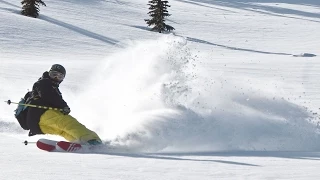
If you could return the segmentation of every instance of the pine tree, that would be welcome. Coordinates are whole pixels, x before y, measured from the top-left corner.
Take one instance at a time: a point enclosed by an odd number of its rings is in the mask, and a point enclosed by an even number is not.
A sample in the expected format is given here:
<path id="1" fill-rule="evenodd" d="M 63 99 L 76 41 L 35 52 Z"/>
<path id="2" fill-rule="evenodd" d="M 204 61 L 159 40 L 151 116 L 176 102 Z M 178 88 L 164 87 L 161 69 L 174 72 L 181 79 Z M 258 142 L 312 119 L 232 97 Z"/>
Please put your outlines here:
<path id="1" fill-rule="evenodd" d="M 34 17 L 35 18 L 39 16 L 39 10 L 40 12 L 39 7 L 41 5 L 46 6 L 46 4 L 41 0 L 22 0 L 21 4 L 23 5 L 21 13 L 22 14 L 26 16 Z"/>
<path id="2" fill-rule="evenodd" d="M 154 27 L 150 30 L 156 31 L 160 33 L 164 31 L 170 31 L 175 29 L 171 26 L 164 23 L 165 21 L 165 17 L 167 17 L 171 15 L 171 14 L 168 13 L 167 8 L 168 7 L 170 7 L 170 5 L 168 5 L 168 1 L 166 0 L 150 0 L 148 4 L 149 6 L 150 4 L 149 10 L 151 10 L 148 14 L 153 18 L 149 19 L 145 19 L 145 20 L 149 27 L 150 26 L 154 25 Z"/>

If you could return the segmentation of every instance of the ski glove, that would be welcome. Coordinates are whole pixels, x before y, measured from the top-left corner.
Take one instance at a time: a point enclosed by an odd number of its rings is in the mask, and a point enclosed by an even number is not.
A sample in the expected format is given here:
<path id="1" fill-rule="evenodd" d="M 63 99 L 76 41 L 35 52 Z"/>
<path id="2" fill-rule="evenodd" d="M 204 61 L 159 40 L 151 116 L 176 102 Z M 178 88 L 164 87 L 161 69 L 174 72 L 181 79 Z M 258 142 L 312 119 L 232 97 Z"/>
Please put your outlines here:
<path id="1" fill-rule="evenodd" d="M 65 106 L 62 110 L 62 112 L 64 115 L 68 115 L 71 111 L 69 107 L 67 106 L 66 108 Z"/>

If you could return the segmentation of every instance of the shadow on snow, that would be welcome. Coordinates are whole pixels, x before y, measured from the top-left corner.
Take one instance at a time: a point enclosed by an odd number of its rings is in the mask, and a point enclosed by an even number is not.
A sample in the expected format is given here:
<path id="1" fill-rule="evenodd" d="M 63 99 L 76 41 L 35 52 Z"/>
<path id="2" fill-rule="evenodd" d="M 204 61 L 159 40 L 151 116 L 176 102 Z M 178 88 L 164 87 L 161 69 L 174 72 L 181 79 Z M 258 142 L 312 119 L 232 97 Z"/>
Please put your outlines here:
<path id="1" fill-rule="evenodd" d="M 256 53 L 268 54 L 281 55 L 291 55 L 293 54 L 286 53 L 282 53 L 272 52 L 262 51 L 250 49 L 240 48 L 229 46 L 213 43 L 203 40 L 195 38 L 190 37 L 186 37 L 188 41 L 190 41 L 200 43 L 216 46 L 228 49 L 240 51 L 244 51 Z"/>
<path id="2" fill-rule="evenodd" d="M 47 17 L 49 16 L 42 15 L 38 18 L 51 23 L 60 26 L 86 36 L 103 42 L 106 43 L 113 45 L 117 45 L 119 43 L 117 40 L 101 35 L 84 29 L 67 23 L 63 22 L 53 18 Z"/>
<path id="3" fill-rule="evenodd" d="M 239 9 L 258 13 L 263 14 L 282 17 L 296 19 L 309 21 L 316 22 L 320 23 L 320 21 L 318 20 L 306 19 L 305 18 L 313 18 L 320 19 L 320 13 L 310 12 L 299 10 L 280 7 L 271 6 L 260 4 L 257 3 L 284 3 L 291 4 L 304 5 L 311 6 L 319 8 L 320 6 L 320 1 L 312 0 L 294 0 L 288 1 L 290 0 L 233 0 L 221 1 L 199 0 L 188 0 L 190 1 L 182 0 L 177 0 L 184 3 L 189 3 L 195 5 L 209 7 L 204 5 L 205 4 L 217 6 L 224 7 Z M 225 11 L 225 9 L 221 8 L 216 8 L 217 10 L 221 10 Z M 289 15 L 301 16 L 299 17 L 293 17 Z M 278 4 L 274 5 L 278 6 Z"/>

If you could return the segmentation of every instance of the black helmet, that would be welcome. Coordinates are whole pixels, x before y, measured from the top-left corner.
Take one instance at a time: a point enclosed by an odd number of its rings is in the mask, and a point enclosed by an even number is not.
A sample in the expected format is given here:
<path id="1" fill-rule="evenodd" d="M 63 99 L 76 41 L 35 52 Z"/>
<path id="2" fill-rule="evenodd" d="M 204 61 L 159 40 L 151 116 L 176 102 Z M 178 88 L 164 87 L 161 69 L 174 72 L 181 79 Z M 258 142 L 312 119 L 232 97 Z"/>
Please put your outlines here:
<path id="1" fill-rule="evenodd" d="M 55 65 L 52 65 L 49 71 L 49 72 L 52 71 L 56 71 L 62 73 L 65 77 L 66 75 L 66 71 L 64 67 L 62 65 L 58 64 L 53 64 Z"/>

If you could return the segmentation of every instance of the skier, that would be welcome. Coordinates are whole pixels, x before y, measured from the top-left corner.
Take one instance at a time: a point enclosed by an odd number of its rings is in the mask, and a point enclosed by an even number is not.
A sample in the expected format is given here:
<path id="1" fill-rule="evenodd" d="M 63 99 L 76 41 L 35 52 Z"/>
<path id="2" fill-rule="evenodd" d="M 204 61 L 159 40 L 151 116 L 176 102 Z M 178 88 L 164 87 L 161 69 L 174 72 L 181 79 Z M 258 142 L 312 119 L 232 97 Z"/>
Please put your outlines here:
<path id="1" fill-rule="evenodd" d="M 59 85 L 64 79 L 66 75 L 66 71 L 64 67 L 58 64 L 54 64 L 49 71 L 44 72 L 37 82 L 34 83 L 31 94 L 31 100 L 29 103 L 34 105 L 54 107 L 58 108 L 63 110 L 61 111 L 47 109 L 33 108 L 28 108 L 27 117 L 27 125 L 30 129 L 29 136 L 32 136 L 38 134 L 49 134 L 58 135 L 63 137 L 67 140 L 71 142 L 82 143 L 80 144 L 86 143 L 92 145 L 97 145 L 102 143 L 102 142 L 98 135 L 94 132 L 88 129 L 74 118 L 69 115 L 70 109 L 66 102 L 63 100 L 62 95 L 59 89 Z"/>

